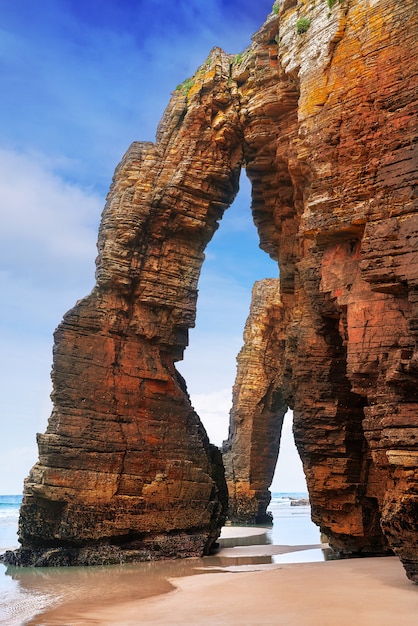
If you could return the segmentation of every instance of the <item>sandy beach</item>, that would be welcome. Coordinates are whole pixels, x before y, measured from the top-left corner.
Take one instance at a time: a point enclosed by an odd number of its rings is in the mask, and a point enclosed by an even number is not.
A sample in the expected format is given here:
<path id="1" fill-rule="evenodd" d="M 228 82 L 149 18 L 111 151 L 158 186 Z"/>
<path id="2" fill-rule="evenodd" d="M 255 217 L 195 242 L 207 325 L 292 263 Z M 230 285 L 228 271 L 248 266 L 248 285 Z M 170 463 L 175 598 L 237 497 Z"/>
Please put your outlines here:
<path id="1" fill-rule="evenodd" d="M 319 531 L 309 520 L 309 508 L 278 505 L 273 507 L 275 523 L 272 528 L 226 527 L 221 533 L 219 551 L 211 557 L 129 564 L 119 566 L 54 568 L 7 568 L 0 591 L 0 623 L 9 626 L 62 626 L 112 625 L 127 626 L 139 625 L 184 626 L 271 626 L 391 626 L 395 623 L 415 624 L 418 616 L 418 587 L 407 580 L 402 566 L 396 557 L 371 559 L 325 560 L 328 553 L 327 546 L 319 543 Z"/>
<path id="2" fill-rule="evenodd" d="M 70 623 L 74 626 L 78 624 L 92 624 L 129 626 L 139 624 L 178 626 L 185 624 L 215 626 L 254 626 L 271 625 L 302 626 L 391 626 L 395 623 L 415 624 L 418 616 L 418 588 L 407 580 L 397 557 L 365 559 L 282 565 L 266 571 L 208 574 L 170 580 L 175 589 L 170 593 L 138 601 L 127 602 L 109 607 L 77 612 Z M 42 623 L 62 623 L 59 608 L 55 613 L 55 621 Z"/>
<path id="3" fill-rule="evenodd" d="M 125 595 L 125 600 L 106 602 L 106 581 L 103 580 L 102 601 L 85 601 L 81 605 L 74 602 L 58 606 L 29 621 L 33 625 L 110 625 L 129 626 L 151 624 L 165 626 L 183 626 L 187 624 L 195 626 L 351 626 L 391 626 L 395 623 L 415 624 L 418 616 L 418 587 L 406 579 L 403 569 L 397 557 L 354 559 L 348 560 L 282 564 L 274 562 L 273 555 L 286 555 L 299 552 L 300 558 L 308 551 L 321 549 L 319 545 L 295 546 L 262 545 L 264 529 L 226 529 L 221 542 L 228 547 L 222 547 L 216 556 L 205 561 L 192 559 L 189 563 L 196 571 L 182 575 L 180 570 L 154 590 L 155 594 L 138 599 L 141 589 L 130 588 L 131 600 Z M 239 545 L 247 541 L 251 545 Z"/>

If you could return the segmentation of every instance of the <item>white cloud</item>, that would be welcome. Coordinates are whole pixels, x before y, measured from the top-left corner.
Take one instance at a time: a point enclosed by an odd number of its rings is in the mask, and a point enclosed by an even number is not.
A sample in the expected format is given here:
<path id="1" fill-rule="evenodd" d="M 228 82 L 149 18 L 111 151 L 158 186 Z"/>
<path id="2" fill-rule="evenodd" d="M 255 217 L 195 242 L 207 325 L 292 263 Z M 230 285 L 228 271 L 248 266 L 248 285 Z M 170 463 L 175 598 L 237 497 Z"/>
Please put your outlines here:
<path id="1" fill-rule="evenodd" d="M 153 140 L 158 122 L 176 85 L 192 74 L 208 55 L 213 46 L 217 45 L 234 54 L 249 45 L 252 33 L 261 23 L 266 11 L 261 8 L 257 12 L 260 16 L 251 15 L 254 9 L 245 5 L 251 2 L 234 4 L 211 0 L 203 4 L 198 0 L 173 3 L 158 0 L 124 3 L 86 3 L 59 3 L 43 0 L 43 11 L 33 12 L 31 0 L 15 0 L 13 7 L 5 6 L 2 12 L 2 37 L 0 41 L 0 56 L 3 72 L 3 86 L 0 110 L 3 136 L 10 146 L 30 146 L 52 155 L 63 149 L 72 160 L 73 174 L 85 182 L 93 180 L 95 186 L 106 187 L 116 163 L 133 140 Z M 30 11 L 31 20 L 25 18 Z"/>
<path id="2" fill-rule="evenodd" d="M 93 256 L 97 231 L 103 200 L 89 190 L 63 180 L 52 171 L 50 162 L 40 154 L 21 154 L 10 150 L 0 149 L 0 212 L 2 223 L 0 239 L 3 254 L 7 254 L 3 262 L 9 260 L 10 256 L 28 269 L 32 268 L 34 261 L 40 257 L 48 257 L 49 261 L 62 262 L 70 260 L 76 264 L 88 262 Z"/>
<path id="3" fill-rule="evenodd" d="M 194 407 L 205 427 L 211 442 L 220 447 L 223 441 L 227 439 L 228 435 L 229 417 L 232 401 L 232 388 L 226 388 L 221 390 L 205 393 L 196 393 L 190 398 Z"/>
<path id="4" fill-rule="evenodd" d="M 54 173 L 47 159 L 41 155 L 23 154 L 2 149 L 0 153 L 0 211 L 2 226 L 0 233 L 0 287 L 4 305 L 0 311 L 0 377 L 3 383 L 0 399 L 0 414 L 3 451 L 0 462 L 0 493 L 21 492 L 23 480 L 37 456 L 35 434 L 44 431 L 50 411 L 49 393 L 51 388 L 50 373 L 52 358 L 52 334 L 67 309 L 74 305 L 75 301 L 89 292 L 94 283 L 94 260 L 96 253 L 97 226 L 102 206 L 102 199 L 87 190 L 64 180 Z"/>
<path id="5" fill-rule="evenodd" d="M 90 291 L 94 282 L 97 231 L 104 199 L 88 190 L 64 180 L 52 170 L 50 162 L 40 154 L 20 154 L 15 151 L 0 149 L 0 214 L 2 225 L 0 233 L 0 284 L 3 296 L 9 305 L 1 311 L 2 324 L 14 327 L 18 318 L 22 323 L 26 318 L 26 327 L 32 325 L 35 333 L 42 327 L 42 317 L 50 330 L 56 326 L 64 312 L 78 299 Z"/>

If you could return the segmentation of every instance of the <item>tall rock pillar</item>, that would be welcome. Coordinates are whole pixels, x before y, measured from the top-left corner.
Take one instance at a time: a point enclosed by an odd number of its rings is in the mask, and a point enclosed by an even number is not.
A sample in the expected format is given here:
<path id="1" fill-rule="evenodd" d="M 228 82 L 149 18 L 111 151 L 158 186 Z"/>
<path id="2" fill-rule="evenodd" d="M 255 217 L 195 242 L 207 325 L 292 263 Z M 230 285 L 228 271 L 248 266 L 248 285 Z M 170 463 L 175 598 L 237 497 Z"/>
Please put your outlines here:
<path id="1" fill-rule="evenodd" d="M 223 453 L 229 496 L 229 517 L 233 522 L 254 523 L 266 522 L 271 519 L 266 513 L 270 498 L 270 488 L 278 456 L 282 424 L 287 408 L 280 389 L 277 366 L 278 354 L 283 346 L 279 336 L 282 325 L 281 317 L 283 313 L 278 279 L 265 279 L 254 284 L 250 313 L 244 331 L 244 345 L 237 358 L 237 375 L 233 391 L 233 404 L 230 416 L 230 431 L 228 440 L 224 442 Z"/>
<path id="2" fill-rule="evenodd" d="M 38 436 L 39 459 L 26 481 L 18 531 L 22 547 L 9 561 L 38 565 L 99 563 L 206 554 L 219 534 L 226 515 L 227 494 L 220 452 L 209 443 L 206 433 L 191 405 L 184 382 L 173 364 L 182 357 L 190 327 L 194 325 L 198 279 L 205 249 L 222 216 L 237 192 L 242 155 L 238 118 L 229 86 L 230 59 L 216 48 L 195 77 L 177 88 L 159 126 L 156 143 L 133 143 L 116 170 L 101 221 L 98 244 L 97 281 L 93 291 L 66 314 L 55 334 L 52 399 L 55 404 L 46 433 Z"/>

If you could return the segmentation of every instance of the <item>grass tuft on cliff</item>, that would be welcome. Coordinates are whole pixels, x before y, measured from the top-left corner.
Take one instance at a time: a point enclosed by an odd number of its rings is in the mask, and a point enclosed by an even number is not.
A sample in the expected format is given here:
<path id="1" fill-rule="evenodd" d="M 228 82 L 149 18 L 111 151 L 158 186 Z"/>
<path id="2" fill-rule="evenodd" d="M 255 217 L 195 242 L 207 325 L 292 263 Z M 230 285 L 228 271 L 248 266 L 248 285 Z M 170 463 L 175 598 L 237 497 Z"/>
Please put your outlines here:
<path id="1" fill-rule="evenodd" d="M 296 30 L 299 35 L 305 33 L 309 29 L 311 22 L 310 18 L 302 17 L 297 20 L 296 25 Z"/>
<path id="2" fill-rule="evenodd" d="M 193 78 L 188 78 L 176 87 L 176 92 L 180 92 L 182 95 L 187 96 L 190 90 L 193 86 L 195 82 Z"/>

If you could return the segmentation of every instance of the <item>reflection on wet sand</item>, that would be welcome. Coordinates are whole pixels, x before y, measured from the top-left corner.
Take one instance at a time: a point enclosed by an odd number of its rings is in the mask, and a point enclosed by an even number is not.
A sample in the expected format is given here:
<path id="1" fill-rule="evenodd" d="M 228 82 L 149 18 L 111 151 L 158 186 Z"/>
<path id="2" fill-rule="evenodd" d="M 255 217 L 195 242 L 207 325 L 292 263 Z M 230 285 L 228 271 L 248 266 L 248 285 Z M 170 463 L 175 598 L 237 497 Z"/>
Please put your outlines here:
<path id="1" fill-rule="evenodd" d="M 278 546 L 267 543 L 254 545 L 254 534 L 246 539 L 241 534 L 238 545 L 220 549 L 218 553 L 210 557 L 96 567 L 46 568 L 19 568 L 9 567 L 6 572 L 18 585 L 19 596 L 23 599 L 30 595 L 32 609 L 36 609 L 25 623 L 33 626 L 48 623 L 60 624 L 77 623 L 80 607 L 85 611 L 98 606 L 102 607 L 167 593 L 175 589 L 172 579 L 195 575 L 228 571 L 232 572 L 249 571 L 277 568 L 279 562 L 293 562 L 292 555 L 298 553 L 300 558 L 296 560 L 303 560 L 303 553 L 311 553 L 315 550 L 323 557 L 313 559 L 312 554 L 305 560 L 324 560 L 324 548 L 318 545 L 298 546 Z M 19 612 L 19 605 L 14 608 Z"/>
<path id="2" fill-rule="evenodd" d="M 52 624 L 57 626 L 64 625 L 85 624 L 83 616 L 86 611 L 113 606 L 168 593 L 176 589 L 176 579 L 202 574 L 215 574 L 219 572 L 242 572 L 280 568 L 282 563 L 299 561 L 325 560 L 324 547 L 319 542 L 319 532 L 309 519 L 309 507 L 277 507 L 274 511 L 274 527 L 226 527 L 222 532 L 219 542 L 219 551 L 212 556 L 168 561 L 158 561 L 110 566 L 54 568 L 7 568 L 0 591 L 0 622 L 5 616 L 8 626 Z"/>
<path id="3" fill-rule="evenodd" d="M 175 588 L 169 579 L 191 575 L 195 573 L 194 567 L 201 564 L 202 559 L 186 559 L 182 560 L 153 562 L 96 567 L 42 568 L 19 568 L 9 567 L 6 572 L 19 585 L 14 594 L 18 600 L 15 604 L 15 612 L 19 613 L 25 607 L 20 605 L 26 602 L 27 597 L 31 597 L 32 617 L 24 623 L 32 625 L 48 623 L 69 623 L 76 618 L 78 607 L 104 606 L 120 602 L 130 601 L 132 598 L 141 599 L 171 591 Z M 64 613 L 66 622 L 57 621 L 60 617 L 55 615 L 55 609 L 59 606 L 60 615 Z"/>

